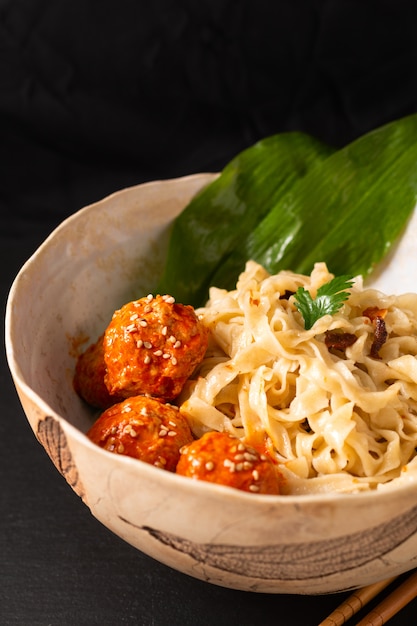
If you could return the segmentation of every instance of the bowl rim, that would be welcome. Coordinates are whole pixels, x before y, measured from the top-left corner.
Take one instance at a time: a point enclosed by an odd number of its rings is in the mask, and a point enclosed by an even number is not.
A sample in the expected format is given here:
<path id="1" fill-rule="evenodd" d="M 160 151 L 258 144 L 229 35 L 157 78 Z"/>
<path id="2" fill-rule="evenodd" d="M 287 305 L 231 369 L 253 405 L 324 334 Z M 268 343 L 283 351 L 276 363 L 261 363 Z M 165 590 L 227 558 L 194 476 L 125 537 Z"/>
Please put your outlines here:
<path id="1" fill-rule="evenodd" d="M 172 178 L 152 180 L 121 188 L 92 203 L 80 208 L 60 222 L 46 237 L 25 261 L 13 279 L 6 299 L 5 316 L 5 346 L 6 358 L 15 387 L 23 392 L 46 415 L 53 417 L 81 445 L 90 449 L 96 454 L 115 457 L 113 460 L 127 467 L 140 468 L 142 474 L 151 476 L 154 480 L 157 476 L 165 476 L 165 481 L 171 481 L 173 485 L 181 485 L 182 490 L 192 491 L 196 489 L 206 491 L 228 499 L 237 499 L 251 503 L 257 506 L 268 506 L 278 503 L 280 507 L 306 503 L 316 504 L 330 502 L 342 502 L 368 499 L 372 500 L 391 499 L 392 493 L 401 494 L 410 491 L 416 492 L 417 481 L 412 479 L 396 484 L 397 479 L 383 485 L 382 488 L 349 492 L 323 492 L 273 495 L 267 494 L 253 494 L 219 484 L 195 480 L 155 467 L 140 460 L 123 455 L 116 455 L 99 447 L 90 440 L 87 435 L 58 413 L 27 383 L 15 355 L 13 340 L 13 305 L 23 277 L 28 269 L 35 263 L 38 255 L 44 251 L 57 234 L 68 228 L 81 214 L 94 210 L 113 199 L 135 192 L 138 188 L 149 187 L 166 183 L 174 185 L 200 179 L 208 183 L 219 176 L 220 172 L 203 172 Z"/>

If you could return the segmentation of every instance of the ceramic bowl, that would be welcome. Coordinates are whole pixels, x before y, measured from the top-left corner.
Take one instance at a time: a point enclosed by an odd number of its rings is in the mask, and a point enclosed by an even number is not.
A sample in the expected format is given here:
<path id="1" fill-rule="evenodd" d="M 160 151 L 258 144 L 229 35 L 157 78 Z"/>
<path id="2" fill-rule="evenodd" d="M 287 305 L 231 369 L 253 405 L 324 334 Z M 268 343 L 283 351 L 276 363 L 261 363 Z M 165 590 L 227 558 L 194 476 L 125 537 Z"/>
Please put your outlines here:
<path id="1" fill-rule="evenodd" d="M 107 325 L 114 310 L 129 301 L 150 292 L 163 265 L 170 223 L 196 192 L 214 178 L 215 174 L 200 174 L 177 179 L 152 182 L 125 189 L 75 213 L 51 234 L 18 273 L 9 295 L 6 314 L 6 345 L 8 362 L 20 400 L 34 433 L 63 477 L 100 522 L 129 543 L 167 566 L 210 583 L 246 591 L 294 594 L 320 594 L 352 589 L 417 567 L 417 478 L 409 474 L 384 491 L 345 495 L 260 496 L 175 475 L 126 456 L 115 455 L 96 446 L 85 435 L 95 416 L 73 391 L 72 380 L 76 358 L 87 339 L 93 342 Z M 417 235 L 415 216 L 402 240 L 374 280 L 379 287 L 392 292 L 409 291 L 416 280 L 414 240 Z"/>

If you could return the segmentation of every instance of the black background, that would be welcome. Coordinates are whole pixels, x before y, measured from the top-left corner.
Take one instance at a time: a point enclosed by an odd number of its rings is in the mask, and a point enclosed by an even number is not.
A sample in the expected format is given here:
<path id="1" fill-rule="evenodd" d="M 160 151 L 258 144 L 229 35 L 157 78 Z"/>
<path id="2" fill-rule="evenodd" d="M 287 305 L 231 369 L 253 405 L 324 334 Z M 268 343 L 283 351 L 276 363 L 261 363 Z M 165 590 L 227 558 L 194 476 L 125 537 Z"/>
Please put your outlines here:
<path id="1" fill-rule="evenodd" d="M 187 0 L 121 0 L 117 3 L 68 0 L 0 0 L 0 210 L 1 292 L 3 310 L 12 281 L 21 266 L 54 227 L 74 211 L 121 188 L 150 180 L 221 169 L 236 153 L 261 138 L 280 131 L 302 130 L 339 147 L 381 124 L 417 111 L 417 47 L 415 2 L 411 1 Z M 167 626 L 256 625 L 315 626 L 346 596 L 282 596 L 251 594 L 212 586 L 176 572 L 133 549 L 97 522 L 55 469 L 31 431 L 18 400 L 6 362 L 2 358 L 0 376 L 0 624 L 30 626 L 114 625 Z M 390 621 L 393 626 L 413 624 L 417 606 L 416 600 Z"/>

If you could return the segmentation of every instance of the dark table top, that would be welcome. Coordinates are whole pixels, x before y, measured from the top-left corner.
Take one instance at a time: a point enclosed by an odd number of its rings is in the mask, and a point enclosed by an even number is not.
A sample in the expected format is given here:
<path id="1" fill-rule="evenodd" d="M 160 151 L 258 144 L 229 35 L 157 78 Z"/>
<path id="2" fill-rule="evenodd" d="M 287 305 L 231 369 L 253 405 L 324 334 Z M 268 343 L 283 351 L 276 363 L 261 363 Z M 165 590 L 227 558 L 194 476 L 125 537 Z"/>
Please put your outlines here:
<path id="1" fill-rule="evenodd" d="M 116 12 L 103 4 L 60 2 L 0 2 L 0 207 L 1 295 L 3 310 L 15 274 L 55 226 L 74 211 L 118 189 L 152 179 L 172 177 L 199 171 L 217 171 L 238 151 L 271 133 L 301 129 L 335 145 L 343 145 L 370 128 L 417 110 L 416 43 L 412 3 L 340 2 L 336 13 L 330 2 L 292 3 L 242 3 L 130 2 Z M 137 625 L 144 626 L 255 625 L 316 626 L 348 595 L 344 593 L 327 596 L 265 595 L 220 588 L 191 578 L 162 565 L 125 543 L 98 522 L 59 474 L 32 433 L 14 389 L 5 357 L 0 360 L 0 624 L 7 626 Z M 417 599 L 391 620 L 392 626 L 411 625 L 417 612 Z"/>

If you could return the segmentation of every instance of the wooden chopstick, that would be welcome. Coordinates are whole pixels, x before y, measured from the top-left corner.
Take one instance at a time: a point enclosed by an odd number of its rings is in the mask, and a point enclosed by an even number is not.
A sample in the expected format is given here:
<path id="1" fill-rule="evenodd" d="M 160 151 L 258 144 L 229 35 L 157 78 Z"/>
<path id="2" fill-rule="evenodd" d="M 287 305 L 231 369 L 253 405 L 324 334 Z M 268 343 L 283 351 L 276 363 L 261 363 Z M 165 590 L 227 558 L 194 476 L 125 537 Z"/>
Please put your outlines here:
<path id="1" fill-rule="evenodd" d="M 408 577 L 404 582 L 395 589 L 383 600 L 366 616 L 355 626 L 381 626 L 417 596 L 417 569 L 413 574 Z M 318 626 L 341 626 L 394 581 L 397 577 L 394 577 L 359 589 L 352 594 L 323 621 Z"/>
<path id="2" fill-rule="evenodd" d="M 412 575 L 407 578 L 400 586 L 395 589 L 383 600 L 364 618 L 355 626 L 380 626 L 385 623 L 394 615 L 398 612 L 417 596 L 417 570 Z"/>
<path id="3" fill-rule="evenodd" d="M 371 600 L 375 597 L 390 584 L 394 581 L 396 576 L 361 588 L 354 592 L 345 600 L 324 620 L 317 626 L 341 626 L 347 622 L 350 618 L 358 612 Z"/>

